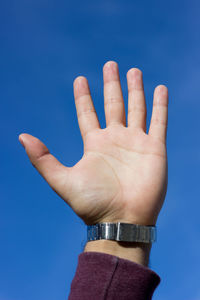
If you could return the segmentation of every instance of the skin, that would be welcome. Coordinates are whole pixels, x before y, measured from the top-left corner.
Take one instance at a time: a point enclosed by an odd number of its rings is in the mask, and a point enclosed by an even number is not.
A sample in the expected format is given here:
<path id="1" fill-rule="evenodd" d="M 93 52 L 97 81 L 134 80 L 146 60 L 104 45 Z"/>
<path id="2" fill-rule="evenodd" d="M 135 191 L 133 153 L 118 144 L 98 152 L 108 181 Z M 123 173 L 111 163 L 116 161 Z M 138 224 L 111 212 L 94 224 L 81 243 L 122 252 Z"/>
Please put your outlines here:
<path id="1" fill-rule="evenodd" d="M 25 133 L 21 134 L 19 138 L 32 164 L 48 183 L 51 187 L 74 211 L 87 225 L 103 222 L 122 222 L 146 225 L 155 225 L 166 195 L 167 187 L 167 158 L 166 141 L 168 102 L 168 91 L 166 86 L 162 85 L 157 86 L 154 91 L 152 114 L 148 134 L 146 128 L 146 108 L 142 74 L 141 70 L 132 67 L 127 73 L 128 99 L 128 109 L 127 122 L 125 112 L 117 62 L 109 61 L 103 66 L 104 92 L 104 106 L 106 122 L 106 128 L 101 129 L 92 100 L 87 79 L 81 75 L 74 80 L 74 95 L 78 121 L 84 145 L 84 153 L 81 160 L 72 167 L 64 166 L 51 154 L 46 146 L 37 138 Z M 84 251 L 96 251 L 116 255 L 147 266 L 151 246 L 137 243 L 127 244 L 101 240 L 87 243 Z"/>

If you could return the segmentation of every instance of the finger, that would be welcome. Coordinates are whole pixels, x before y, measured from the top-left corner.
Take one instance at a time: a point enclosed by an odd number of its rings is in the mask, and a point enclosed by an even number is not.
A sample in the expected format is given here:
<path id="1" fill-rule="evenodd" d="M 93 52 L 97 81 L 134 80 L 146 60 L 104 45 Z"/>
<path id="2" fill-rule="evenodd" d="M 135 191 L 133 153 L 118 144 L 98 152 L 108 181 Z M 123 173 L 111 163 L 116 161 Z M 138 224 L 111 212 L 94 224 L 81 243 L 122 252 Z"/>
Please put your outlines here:
<path id="1" fill-rule="evenodd" d="M 87 134 L 92 131 L 98 128 L 100 128 L 100 126 L 94 106 L 92 101 L 89 87 L 88 82 L 86 78 L 82 76 L 80 76 L 75 79 L 74 84 L 74 95 L 77 114 L 78 121 L 80 130 L 83 138 L 84 139 Z"/>
<path id="2" fill-rule="evenodd" d="M 167 87 L 163 85 L 160 85 L 156 87 L 154 91 L 153 108 L 150 125 L 149 130 L 149 135 L 159 139 L 163 142 L 165 142 L 166 138 L 167 125 L 168 119 L 168 91 Z"/>
<path id="3" fill-rule="evenodd" d="M 66 197 L 69 192 L 70 188 L 69 180 L 70 178 L 69 174 L 71 169 L 63 165 L 51 154 L 49 152 L 48 148 L 37 138 L 31 135 L 27 134 L 22 134 L 19 136 L 19 140 L 24 147 L 29 158 L 32 164 L 47 182 L 56 193 L 57 193 L 67 201 Z"/>
<path id="4" fill-rule="evenodd" d="M 119 75 L 119 72 L 117 63 L 113 61 L 110 61 L 105 64 L 103 68 L 104 90 L 104 108 L 105 112 L 106 124 L 108 126 L 114 124 L 122 124 L 126 127 L 126 121 L 124 103 L 121 87 Z"/>
<path id="5" fill-rule="evenodd" d="M 138 128 L 142 128 L 146 133 L 146 107 L 144 91 L 142 73 L 139 69 L 135 68 L 131 68 L 127 73 L 128 95 L 128 127 Z"/>

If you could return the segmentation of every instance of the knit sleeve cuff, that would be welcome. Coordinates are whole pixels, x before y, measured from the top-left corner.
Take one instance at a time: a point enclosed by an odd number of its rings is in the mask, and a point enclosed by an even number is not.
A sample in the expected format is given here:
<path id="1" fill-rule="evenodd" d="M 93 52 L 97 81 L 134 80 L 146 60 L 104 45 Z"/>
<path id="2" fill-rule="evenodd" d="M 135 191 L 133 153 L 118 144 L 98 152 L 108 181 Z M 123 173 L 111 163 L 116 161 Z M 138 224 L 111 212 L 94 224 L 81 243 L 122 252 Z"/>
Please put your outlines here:
<path id="1" fill-rule="evenodd" d="M 134 262 L 114 256 L 109 254 L 97 252 L 84 252 L 79 255 L 76 273 L 71 285 L 71 290 L 69 300 L 87 300 L 91 299 L 100 300 L 112 300 L 116 299 L 121 300 L 148 300 L 152 298 L 154 291 L 160 282 L 160 277 L 155 272 L 148 268 Z"/>

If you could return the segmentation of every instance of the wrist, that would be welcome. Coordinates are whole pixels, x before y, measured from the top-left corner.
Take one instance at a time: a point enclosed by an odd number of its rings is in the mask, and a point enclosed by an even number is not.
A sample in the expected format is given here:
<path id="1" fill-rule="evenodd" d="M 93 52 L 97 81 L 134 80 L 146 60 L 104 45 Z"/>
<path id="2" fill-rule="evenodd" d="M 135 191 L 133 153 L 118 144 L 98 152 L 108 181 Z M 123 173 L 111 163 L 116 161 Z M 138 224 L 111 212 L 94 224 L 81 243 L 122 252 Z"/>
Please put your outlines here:
<path id="1" fill-rule="evenodd" d="M 144 266 L 148 266 L 151 247 L 152 245 L 151 243 L 121 242 L 114 241 L 110 240 L 101 240 L 91 241 L 87 243 L 85 247 L 84 252 L 91 252 L 89 251 L 105 253 L 112 255 L 135 262 Z"/>

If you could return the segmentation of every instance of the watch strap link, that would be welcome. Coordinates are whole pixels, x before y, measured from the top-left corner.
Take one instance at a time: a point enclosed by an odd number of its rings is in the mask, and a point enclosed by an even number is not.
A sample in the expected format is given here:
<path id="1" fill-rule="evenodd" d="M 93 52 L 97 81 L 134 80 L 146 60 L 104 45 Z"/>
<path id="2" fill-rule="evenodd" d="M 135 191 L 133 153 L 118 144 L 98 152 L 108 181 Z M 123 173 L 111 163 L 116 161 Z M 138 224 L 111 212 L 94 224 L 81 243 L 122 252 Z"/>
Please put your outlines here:
<path id="1" fill-rule="evenodd" d="M 119 241 L 128 242 L 134 242 L 151 243 L 156 241 L 156 227 L 154 226 L 147 226 L 135 224 L 121 223 L 122 222 L 114 223 L 106 222 L 104 223 L 100 223 L 93 225 L 88 225 L 87 228 L 87 240 L 90 241 L 98 240 L 102 239 Z"/>

